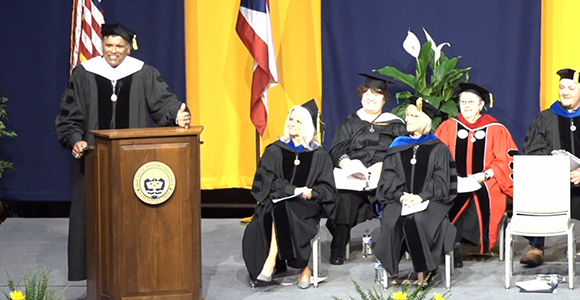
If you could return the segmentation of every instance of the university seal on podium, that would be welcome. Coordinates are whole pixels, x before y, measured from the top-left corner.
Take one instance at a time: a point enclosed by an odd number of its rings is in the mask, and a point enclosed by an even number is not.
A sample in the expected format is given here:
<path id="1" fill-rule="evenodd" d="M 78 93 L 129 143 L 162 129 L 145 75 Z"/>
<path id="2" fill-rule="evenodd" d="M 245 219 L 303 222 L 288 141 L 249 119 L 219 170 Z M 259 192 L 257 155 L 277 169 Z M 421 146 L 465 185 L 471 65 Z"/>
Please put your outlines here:
<path id="1" fill-rule="evenodd" d="M 134 176 L 133 185 L 134 191 L 140 200 L 151 205 L 158 205 L 168 200 L 175 190 L 175 176 L 171 168 L 164 163 L 157 161 L 151 161 L 142 165 L 136 172 Z"/>

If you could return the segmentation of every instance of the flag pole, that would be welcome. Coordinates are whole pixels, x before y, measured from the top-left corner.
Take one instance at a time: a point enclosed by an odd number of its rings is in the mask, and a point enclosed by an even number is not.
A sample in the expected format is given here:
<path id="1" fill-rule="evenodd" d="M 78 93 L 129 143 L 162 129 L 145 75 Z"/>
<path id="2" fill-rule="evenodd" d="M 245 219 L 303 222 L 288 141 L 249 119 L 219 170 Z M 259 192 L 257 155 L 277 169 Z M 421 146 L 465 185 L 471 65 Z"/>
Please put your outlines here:
<path id="1" fill-rule="evenodd" d="M 256 157 L 256 169 L 258 168 L 260 159 L 261 157 L 261 137 L 257 129 L 255 131 L 255 139 Z"/>

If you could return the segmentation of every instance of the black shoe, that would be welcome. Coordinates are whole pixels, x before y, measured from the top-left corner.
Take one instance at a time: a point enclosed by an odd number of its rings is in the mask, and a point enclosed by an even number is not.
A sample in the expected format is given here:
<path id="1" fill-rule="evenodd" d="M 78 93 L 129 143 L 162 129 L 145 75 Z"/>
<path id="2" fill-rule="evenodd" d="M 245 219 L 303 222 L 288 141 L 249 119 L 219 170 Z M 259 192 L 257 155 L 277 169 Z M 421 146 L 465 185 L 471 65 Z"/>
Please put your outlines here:
<path id="1" fill-rule="evenodd" d="M 342 257 L 331 257 L 330 260 L 330 264 L 335 265 L 343 265 L 344 263 L 344 258 Z"/>
<path id="2" fill-rule="evenodd" d="M 255 281 L 250 279 L 249 282 L 249 283 L 252 288 L 261 287 L 265 287 L 270 286 L 277 285 L 281 284 L 277 281 L 273 280 L 267 281 L 259 280 L 255 280 Z"/>
<path id="3" fill-rule="evenodd" d="M 462 268 L 463 266 L 463 258 L 462 247 L 461 243 L 457 242 L 459 243 L 455 243 L 454 248 L 454 268 Z"/>

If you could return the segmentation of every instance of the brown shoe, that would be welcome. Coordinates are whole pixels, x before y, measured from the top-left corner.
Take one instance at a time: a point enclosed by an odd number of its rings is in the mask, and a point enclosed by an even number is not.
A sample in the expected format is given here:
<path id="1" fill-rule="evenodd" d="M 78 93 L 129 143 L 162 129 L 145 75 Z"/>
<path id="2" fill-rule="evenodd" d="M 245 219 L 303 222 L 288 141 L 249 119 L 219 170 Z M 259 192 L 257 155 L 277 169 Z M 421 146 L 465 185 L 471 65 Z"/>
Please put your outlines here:
<path id="1" fill-rule="evenodd" d="M 535 247 L 531 249 L 527 252 L 527 253 L 520 261 L 521 264 L 525 264 L 529 267 L 535 267 L 540 265 L 543 264 L 544 260 L 544 254 L 542 249 Z"/>

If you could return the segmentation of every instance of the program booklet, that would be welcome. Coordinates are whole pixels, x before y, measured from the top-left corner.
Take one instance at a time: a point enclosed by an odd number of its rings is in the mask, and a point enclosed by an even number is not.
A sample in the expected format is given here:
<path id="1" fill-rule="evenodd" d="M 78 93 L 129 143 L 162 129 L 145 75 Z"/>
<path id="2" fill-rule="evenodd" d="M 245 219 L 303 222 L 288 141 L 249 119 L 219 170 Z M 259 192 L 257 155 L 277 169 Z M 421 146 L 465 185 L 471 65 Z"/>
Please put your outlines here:
<path id="1" fill-rule="evenodd" d="M 273 204 L 274 203 L 277 203 L 283 201 L 293 199 L 299 199 L 302 195 L 302 193 L 298 193 L 300 194 L 296 194 L 285 197 L 274 199 L 272 199 Z"/>
<path id="2" fill-rule="evenodd" d="M 381 174 L 371 175 L 367 167 L 366 168 L 360 160 L 352 160 L 342 168 L 334 168 L 333 173 L 335 181 L 336 188 L 340 190 L 354 190 L 359 191 L 376 189 Z M 358 178 L 363 176 L 365 179 Z"/>
<path id="3" fill-rule="evenodd" d="M 401 216 L 404 216 L 412 214 L 418 212 L 423 211 L 427 208 L 429 204 L 429 200 L 427 200 L 413 206 L 407 206 L 403 205 L 402 208 L 401 212 Z"/>
<path id="4" fill-rule="evenodd" d="M 517 286 L 521 289 L 520 292 L 541 293 L 552 293 L 556 292 L 556 287 L 558 286 L 557 282 L 548 282 L 541 280 L 537 279 L 516 282 L 516 286 Z"/>
<path id="5" fill-rule="evenodd" d="M 578 168 L 580 168 L 580 158 L 577 157 L 573 154 L 565 150 L 561 149 L 559 150 L 554 150 L 550 153 L 553 155 L 565 155 L 569 157 L 570 159 L 570 171 L 572 171 Z"/>

